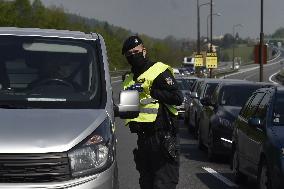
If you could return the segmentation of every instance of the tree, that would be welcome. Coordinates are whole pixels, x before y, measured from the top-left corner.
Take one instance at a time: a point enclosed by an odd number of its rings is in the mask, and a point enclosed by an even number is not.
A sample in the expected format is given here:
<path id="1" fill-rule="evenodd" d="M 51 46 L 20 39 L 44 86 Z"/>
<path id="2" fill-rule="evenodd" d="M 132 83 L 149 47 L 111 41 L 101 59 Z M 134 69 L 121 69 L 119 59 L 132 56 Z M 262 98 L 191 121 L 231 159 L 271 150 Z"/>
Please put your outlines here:
<path id="1" fill-rule="evenodd" d="M 46 20 L 45 8 L 40 0 L 34 0 L 34 2 L 32 4 L 32 26 L 35 27 L 43 28 L 45 26 Z"/>
<path id="2" fill-rule="evenodd" d="M 283 38 L 284 36 L 284 28 L 280 27 L 282 28 L 277 29 L 273 35 L 271 36 L 274 38 Z"/>
<path id="3" fill-rule="evenodd" d="M 226 33 L 228 34 L 225 34 L 222 42 L 222 47 L 224 48 L 228 48 L 232 46 L 230 45 L 232 45 L 234 41 L 234 37 L 230 34 Z"/>
<path id="4" fill-rule="evenodd" d="M 32 11 L 31 5 L 29 0 L 15 0 L 14 5 L 14 11 L 15 9 L 17 19 L 15 25 L 21 27 L 31 27 L 31 9 Z"/>

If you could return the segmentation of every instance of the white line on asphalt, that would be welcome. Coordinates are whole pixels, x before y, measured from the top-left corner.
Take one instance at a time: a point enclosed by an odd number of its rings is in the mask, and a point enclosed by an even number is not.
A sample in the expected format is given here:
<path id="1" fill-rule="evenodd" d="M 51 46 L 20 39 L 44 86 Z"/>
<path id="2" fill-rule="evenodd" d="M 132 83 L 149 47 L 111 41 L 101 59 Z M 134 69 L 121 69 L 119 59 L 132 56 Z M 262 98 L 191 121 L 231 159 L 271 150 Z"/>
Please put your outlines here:
<path id="1" fill-rule="evenodd" d="M 271 79 L 281 71 L 279 71 L 277 72 L 273 74 L 269 77 L 269 81 L 273 83 L 274 84 L 279 84 Z"/>
<path id="2" fill-rule="evenodd" d="M 211 174 L 215 177 L 220 180 L 228 186 L 231 187 L 238 187 L 238 185 L 237 185 L 228 179 L 217 172 L 211 168 L 207 167 L 202 167 L 204 170 Z"/>
<path id="3" fill-rule="evenodd" d="M 278 55 L 274 58 L 268 61 L 269 62 L 271 62 L 275 60 L 281 56 L 281 52 L 279 51 L 278 50 Z"/>
<path id="4" fill-rule="evenodd" d="M 232 144 L 232 141 L 224 138 L 222 138 L 220 139 L 224 141 Z"/>
<path id="5" fill-rule="evenodd" d="M 239 72 L 234 73 L 226 75 L 225 77 L 227 78 L 227 77 L 240 74 L 251 71 L 258 69 L 259 69 L 259 66 L 257 66 L 255 67 L 246 69 Z M 278 64 L 282 61 L 284 60 L 284 59 L 282 59 L 274 63 L 264 65 L 264 67 L 272 66 L 273 65 Z"/>

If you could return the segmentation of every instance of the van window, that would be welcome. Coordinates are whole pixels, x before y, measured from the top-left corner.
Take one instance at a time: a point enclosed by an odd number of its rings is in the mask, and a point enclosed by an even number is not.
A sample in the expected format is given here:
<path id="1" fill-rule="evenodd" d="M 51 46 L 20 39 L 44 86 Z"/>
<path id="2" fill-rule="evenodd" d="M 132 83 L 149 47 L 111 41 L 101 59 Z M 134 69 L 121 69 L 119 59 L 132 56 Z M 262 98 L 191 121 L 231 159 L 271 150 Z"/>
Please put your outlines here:
<path id="1" fill-rule="evenodd" d="M 54 39 L 50 38 L 30 37 L 6 36 L 0 38 L 0 50 L 1 54 L 0 61 L 0 107 L 12 107 L 47 108 L 82 108 L 91 107 L 97 104 L 95 100 L 98 95 L 100 88 L 98 65 L 96 50 L 89 44 L 81 40 Z"/>

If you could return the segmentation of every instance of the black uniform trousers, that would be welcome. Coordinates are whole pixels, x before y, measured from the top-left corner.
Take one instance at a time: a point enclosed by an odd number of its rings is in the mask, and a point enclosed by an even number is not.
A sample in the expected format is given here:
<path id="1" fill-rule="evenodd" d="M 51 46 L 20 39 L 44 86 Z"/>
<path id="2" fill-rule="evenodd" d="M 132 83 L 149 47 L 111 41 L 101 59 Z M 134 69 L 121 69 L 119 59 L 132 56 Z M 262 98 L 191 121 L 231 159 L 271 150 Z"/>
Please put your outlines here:
<path id="1" fill-rule="evenodd" d="M 137 144 L 138 148 L 133 150 L 134 160 L 136 164 L 136 168 L 140 174 L 139 182 L 141 189 L 175 189 L 179 179 L 179 149 L 177 157 L 173 158 L 168 155 L 163 148 L 159 132 L 157 131 L 151 134 L 147 133 L 138 133 L 138 139 Z"/>

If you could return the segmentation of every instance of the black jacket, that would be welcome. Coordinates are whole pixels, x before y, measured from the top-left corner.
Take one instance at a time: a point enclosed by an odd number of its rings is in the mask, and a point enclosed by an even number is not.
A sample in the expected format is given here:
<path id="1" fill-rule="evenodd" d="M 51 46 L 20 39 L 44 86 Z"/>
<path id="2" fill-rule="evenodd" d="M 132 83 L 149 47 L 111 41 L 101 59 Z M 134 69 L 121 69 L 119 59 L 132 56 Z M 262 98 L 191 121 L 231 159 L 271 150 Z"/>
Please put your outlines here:
<path id="1" fill-rule="evenodd" d="M 162 73 L 154 80 L 151 88 L 150 95 L 160 103 L 160 107 L 159 108 L 157 117 L 155 122 L 153 123 L 135 123 L 133 122 L 129 124 L 131 131 L 131 132 L 152 131 L 154 127 L 155 128 L 162 128 L 165 124 L 169 124 L 167 120 L 169 120 L 168 116 L 172 113 L 168 112 L 169 113 L 165 112 L 166 110 L 162 104 L 177 105 L 181 105 L 183 101 L 183 97 L 182 93 L 178 88 L 177 82 L 172 74 L 169 70 L 167 70 Z M 148 61 L 143 70 L 139 70 L 139 72 L 133 72 L 133 69 L 132 71 L 134 74 L 134 81 L 138 77 L 150 67 L 155 63 Z"/>

